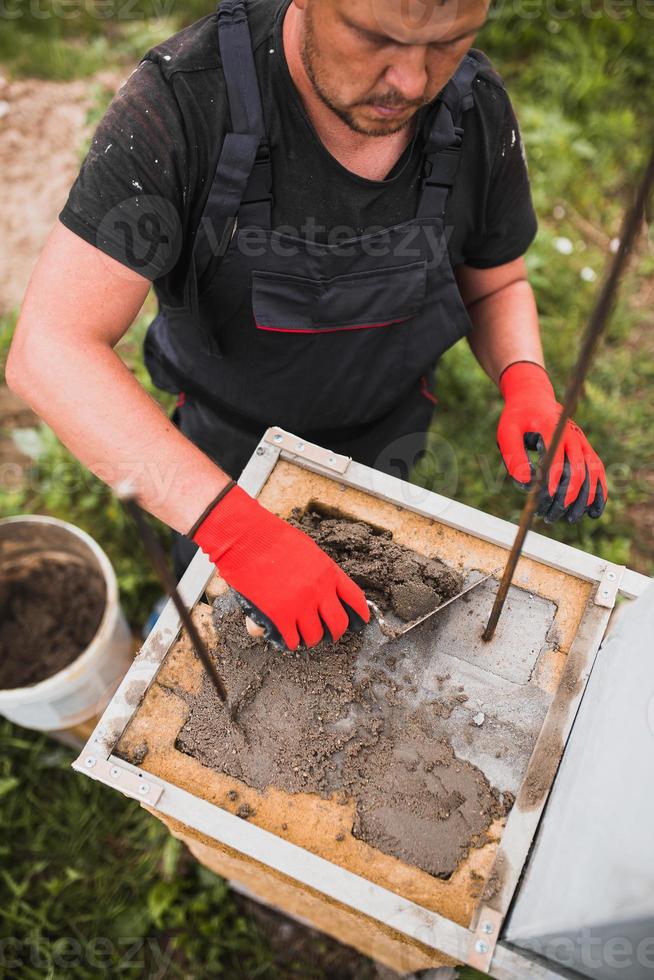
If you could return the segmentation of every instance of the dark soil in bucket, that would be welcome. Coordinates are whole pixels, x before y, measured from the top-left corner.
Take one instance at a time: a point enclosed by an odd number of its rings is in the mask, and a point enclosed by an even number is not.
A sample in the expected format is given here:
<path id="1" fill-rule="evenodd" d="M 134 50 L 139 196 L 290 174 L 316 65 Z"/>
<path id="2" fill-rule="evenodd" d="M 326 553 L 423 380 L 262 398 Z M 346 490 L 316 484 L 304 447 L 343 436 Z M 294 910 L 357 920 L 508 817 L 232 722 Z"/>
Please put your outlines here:
<path id="1" fill-rule="evenodd" d="M 232 702 L 238 706 L 239 732 L 235 731 L 208 679 L 196 696 L 178 691 L 189 702 L 189 716 L 177 739 L 177 748 L 215 770 L 225 772 L 262 791 L 271 786 L 293 793 L 310 793 L 357 802 L 353 835 L 436 876 L 448 879 L 471 848 L 485 845 L 492 822 L 507 813 L 513 800 L 493 787 L 478 767 L 456 756 L 436 702 L 410 702 L 410 677 L 405 685 L 394 670 L 393 643 L 379 647 L 379 656 L 362 668 L 363 637 L 349 632 L 336 644 L 325 641 L 309 651 L 284 652 L 245 633 L 243 612 L 220 601 L 216 599 L 214 616 L 219 635 L 215 651 Z M 359 522 L 308 512 L 291 520 L 317 541 L 384 611 L 405 621 L 417 618 L 459 592 L 462 576 L 439 560 L 422 556 L 395 543 L 390 532 Z"/>
<path id="2" fill-rule="evenodd" d="M 51 558 L 17 564 L 10 570 L 3 570 L 0 579 L 0 689 L 7 690 L 36 684 L 55 674 L 73 662 L 91 642 L 101 622 L 106 602 L 105 582 L 100 572 L 76 561 Z"/>

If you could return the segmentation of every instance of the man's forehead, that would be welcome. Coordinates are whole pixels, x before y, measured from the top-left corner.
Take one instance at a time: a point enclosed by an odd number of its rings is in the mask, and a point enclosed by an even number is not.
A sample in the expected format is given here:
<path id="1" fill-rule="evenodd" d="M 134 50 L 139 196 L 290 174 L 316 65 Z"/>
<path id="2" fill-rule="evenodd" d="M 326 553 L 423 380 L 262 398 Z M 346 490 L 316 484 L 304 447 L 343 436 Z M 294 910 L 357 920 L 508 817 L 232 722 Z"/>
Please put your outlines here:
<path id="1" fill-rule="evenodd" d="M 333 0 L 345 18 L 371 31 L 405 44 L 418 44 L 449 40 L 480 27 L 486 18 L 490 0 Z"/>

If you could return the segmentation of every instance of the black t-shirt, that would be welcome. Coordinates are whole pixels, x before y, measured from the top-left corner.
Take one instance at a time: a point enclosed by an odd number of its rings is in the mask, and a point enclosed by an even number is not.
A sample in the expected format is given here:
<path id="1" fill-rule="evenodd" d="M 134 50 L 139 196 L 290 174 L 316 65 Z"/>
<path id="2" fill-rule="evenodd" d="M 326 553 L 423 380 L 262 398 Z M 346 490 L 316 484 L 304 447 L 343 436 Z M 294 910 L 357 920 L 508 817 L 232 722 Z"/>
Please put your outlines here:
<path id="1" fill-rule="evenodd" d="M 158 296 L 165 304 L 179 305 L 192 245 L 225 135 L 231 126 L 218 42 L 216 13 L 206 16 L 148 52 L 119 91 L 98 126 L 90 148 L 59 217 L 63 224 L 82 238 L 153 281 Z M 273 225 L 322 241 L 343 240 L 343 228 L 355 234 L 400 223 L 416 216 L 422 166 L 423 126 L 432 106 L 422 108 L 413 140 L 384 181 L 369 180 L 347 170 L 327 151 L 315 132 L 291 78 L 283 51 L 281 23 L 290 0 L 248 0 L 248 14 L 273 166 Z M 464 116 L 465 133 L 460 167 L 445 215 L 451 263 L 485 268 L 503 264 L 524 254 L 537 230 L 519 127 L 507 93 L 485 54 L 472 50 L 482 66 L 473 86 L 474 106 Z M 125 226 L 154 209 L 158 218 L 156 248 L 144 255 Z M 139 230 L 147 241 L 147 222 Z"/>

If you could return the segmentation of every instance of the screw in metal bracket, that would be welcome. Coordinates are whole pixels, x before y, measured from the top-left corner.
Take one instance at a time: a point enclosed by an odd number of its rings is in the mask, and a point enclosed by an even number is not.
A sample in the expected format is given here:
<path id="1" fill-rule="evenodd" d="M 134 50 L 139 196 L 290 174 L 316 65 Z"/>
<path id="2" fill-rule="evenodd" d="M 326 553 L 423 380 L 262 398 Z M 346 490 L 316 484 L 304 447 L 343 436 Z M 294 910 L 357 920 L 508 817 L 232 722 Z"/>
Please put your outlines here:
<path id="1" fill-rule="evenodd" d="M 94 767 L 96 763 L 96 759 L 94 757 L 90 756 L 85 759 L 84 764 L 86 768 L 90 769 Z"/>
<path id="2" fill-rule="evenodd" d="M 116 779 L 120 777 L 121 771 L 118 767 L 115 766 L 111 768 L 110 773 L 111 776 Z"/>
<path id="3" fill-rule="evenodd" d="M 490 922 L 485 922 L 482 924 L 481 931 L 488 935 L 492 934 L 494 931 L 494 925 Z"/>
<path id="4" fill-rule="evenodd" d="M 147 795 L 148 792 L 149 794 L 150 787 L 151 786 L 147 783 L 141 783 L 138 791 L 140 795 Z"/>
<path id="5" fill-rule="evenodd" d="M 480 939 L 476 941 L 475 946 L 475 950 L 477 953 L 484 954 L 488 953 L 489 949 L 488 945 L 485 941 Z"/>
<path id="6" fill-rule="evenodd" d="M 277 444 L 283 441 L 283 437 L 280 433 L 276 433 L 273 437 L 273 442 L 274 440 Z"/>

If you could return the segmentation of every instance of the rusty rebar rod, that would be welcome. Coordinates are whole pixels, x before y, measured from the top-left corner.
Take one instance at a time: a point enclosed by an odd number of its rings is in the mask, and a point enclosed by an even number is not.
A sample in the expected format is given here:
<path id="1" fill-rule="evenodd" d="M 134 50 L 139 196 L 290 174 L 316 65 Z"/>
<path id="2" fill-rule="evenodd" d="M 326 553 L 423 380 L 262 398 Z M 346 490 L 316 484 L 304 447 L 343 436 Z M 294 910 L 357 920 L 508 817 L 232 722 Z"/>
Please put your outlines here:
<path id="1" fill-rule="evenodd" d="M 654 183 L 654 151 L 653 149 L 632 205 L 625 213 L 619 240 L 619 246 L 610 263 L 582 340 L 580 352 L 566 391 L 562 412 L 549 447 L 539 463 L 536 478 L 523 510 L 518 530 L 510 553 L 487 625 L 482 635 L 484 641 L 490 641 L 493 637 L 509 591 L 521 553 L 537 507 L 539 495 L 547 477 L 567 421 L 576 410 L 581 390 L 600 339 L 610 321 L 619 289 L 620 281 L 645 218 L 647 205 Z"/>
<path id="2" fill-rule="evenodd" d="M 162 549 L 152 529 L 146 520 L 132 493 L 119 492 L 118 496 L 136 526 L 146 552 L 165 592 L 172 598 L 182 623 L 188 634 L 195 650 L 210 678 L 220 699 L 224 703 L 233 718 L 233 711 L 230 707 L 226 687 L 188 610 L 182 600 Z"/>

